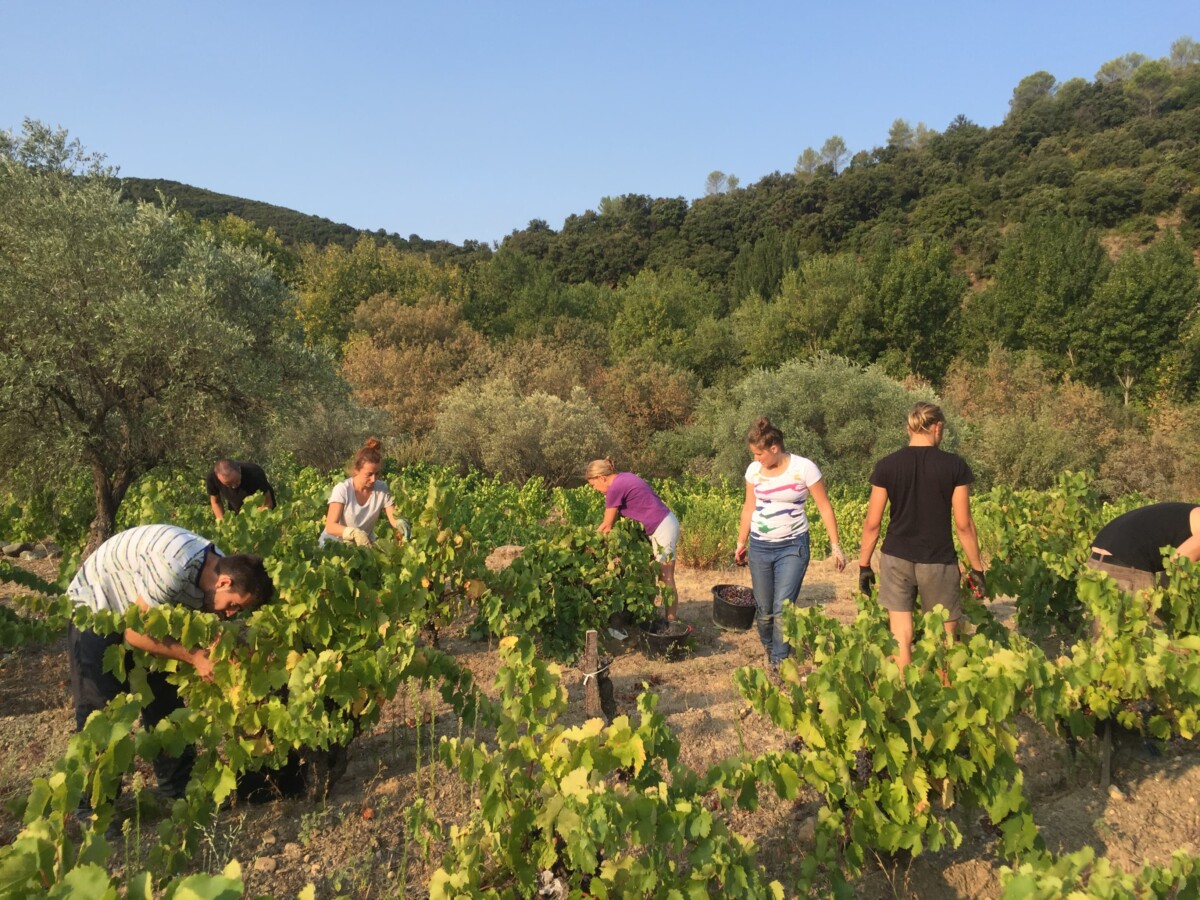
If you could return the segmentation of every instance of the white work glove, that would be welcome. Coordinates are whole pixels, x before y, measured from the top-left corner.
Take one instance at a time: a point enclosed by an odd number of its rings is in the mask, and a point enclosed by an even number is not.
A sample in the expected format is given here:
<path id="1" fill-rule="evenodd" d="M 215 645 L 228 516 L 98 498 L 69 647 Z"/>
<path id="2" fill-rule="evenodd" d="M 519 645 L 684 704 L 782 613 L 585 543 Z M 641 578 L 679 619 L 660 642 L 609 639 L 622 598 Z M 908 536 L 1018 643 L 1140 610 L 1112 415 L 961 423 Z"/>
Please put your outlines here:
<path id="1" fill-rule="evenodd" d="M 831 554 L 835 562 L 836 570 L 840 573 L 847 567 L 847 558 L 839 544 L 833 544 L 831 550 Z"/>
<path id="2" fill-rule="evenodd" d="M 371 541 L 369 537 L 362 529 L 354 527 L 347 527 L 343 529 L 342 536 L 342 541 L 359 546 L 371 546 Z"/>

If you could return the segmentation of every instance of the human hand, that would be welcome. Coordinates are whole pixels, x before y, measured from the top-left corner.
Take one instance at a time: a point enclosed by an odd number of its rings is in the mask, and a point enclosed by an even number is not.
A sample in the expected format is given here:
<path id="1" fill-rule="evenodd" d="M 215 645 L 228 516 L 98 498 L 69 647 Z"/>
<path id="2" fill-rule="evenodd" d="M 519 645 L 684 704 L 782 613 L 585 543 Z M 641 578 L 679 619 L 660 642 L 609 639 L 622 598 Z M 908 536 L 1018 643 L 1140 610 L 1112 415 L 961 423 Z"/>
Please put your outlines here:
<path id="1" fill-rule="evenodd" d="M 847 558 L 839 544 L 833 544 L 831 548 L 831 554 L 834 560 L 836 571 L 840 573 L 846 568 L 848 562 Z"/>
<path id="2" fill-rule="evenodd" d="M 735 564 L 739 566 L 746 566 L 748 559 L 748 548 L 744 545 L 738 545 L 735 551 Z"/>
<path id="3" fill-rule="evenodd" d="M 213 680 L 213 664 L 209 656 L 207 651 L 199 650 L 192 655 L 191 660 L 193 666 L 198 676 L 205 681 L 211 683 Z"/>
<path id="4" fill-rule="evenodd" d="M 983 571 L 973 569 L 968 576 L 968 581 L 974 595 L 977 599 L 982 600 L 986 598 L 987 591 L 985 575 Z"/>
<path id="5" fill-rule="evenodd" d="M 410 523 L 405 518 L 399 518 L 395 531 L 397 543 L 402 544 L 411 539 L 412 532 Z"/>
<path id="6" fill-rule="evenodd" d="M 342 538 L 344 542 L 353 544 L 359 546 L 370 546 L 371 541 L 368 535 L 362 530 L 358 528 L 350 526 L 343 529 Z"/>
<path id="7" fill-rule="evenodd" d="M 870 595 L 874 587 L 876 578 L 875 574 L 870 566 L 863 566 L 859 565 L 859 591 L 865 595 Z"/>

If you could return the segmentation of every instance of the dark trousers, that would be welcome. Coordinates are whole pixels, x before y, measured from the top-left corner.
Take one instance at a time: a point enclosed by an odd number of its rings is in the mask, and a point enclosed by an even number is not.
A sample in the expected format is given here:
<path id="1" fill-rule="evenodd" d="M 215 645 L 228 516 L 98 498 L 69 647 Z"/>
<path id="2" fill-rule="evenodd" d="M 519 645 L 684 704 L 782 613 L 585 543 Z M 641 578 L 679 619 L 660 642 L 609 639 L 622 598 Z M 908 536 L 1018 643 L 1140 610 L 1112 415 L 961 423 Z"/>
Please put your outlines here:
<path id="1" fill-rule="evenodd" d="M 128 685 L 103 668 L 104 655 L 109 646 L 124 645 L 123 634 L 101 635 L 88 630 L 81 631 L 72 624 L 68 632 L 68 646 L 71 690 L 75 705 L 77 731 L 81 730 L 92 711 L 103 709 L 111 699 L 128 690 Z M 180 797 L 184 794 L 195 759 L 195 749 L 189 746 L 180 757 L 171 757 L 161 754 L 153 760 L 159 790 L 172 797 Z M 142 725 L 149 730 L 183 704 L 176 689 L 161 672 L 147 672 L 147 680 L 153 697 L 142 713 Z M 127 651 L 126 666 L 132 666 L 131 654 Z"/>

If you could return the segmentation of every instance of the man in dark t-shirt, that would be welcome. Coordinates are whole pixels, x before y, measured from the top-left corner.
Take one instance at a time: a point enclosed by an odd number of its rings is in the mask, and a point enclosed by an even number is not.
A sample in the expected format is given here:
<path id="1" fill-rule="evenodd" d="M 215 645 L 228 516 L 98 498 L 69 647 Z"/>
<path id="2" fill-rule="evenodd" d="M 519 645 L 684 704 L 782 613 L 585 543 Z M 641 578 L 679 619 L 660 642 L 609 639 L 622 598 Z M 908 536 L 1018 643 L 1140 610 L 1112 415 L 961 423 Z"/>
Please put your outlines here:
<path id="1" fill-rule="evenodd" d="M 220 458 L 206 477 L 206 485 L 214 515 L 218 521 L 223 520 L 225 505 L 234 513 L 239 512 L 246 498 L 260 492 L 263 496 L 263 508 L 274 509 L 276 497 L 263 469 L 253 463 Z"/>
<path id="2" fill-rule="evenodd" d="M 1151 587 L 1164 573 L 1163 548 L 1172 547 L 1181 555 L 1195 562 L 1200 560 L 1200 505 L 1181 502 L 1166 502 L 1140 507 L 1115 518 L 1102 528 L 1093 541 L 1089 567 L 1108 573 L 1123 590 L 1133 592 Z"/>

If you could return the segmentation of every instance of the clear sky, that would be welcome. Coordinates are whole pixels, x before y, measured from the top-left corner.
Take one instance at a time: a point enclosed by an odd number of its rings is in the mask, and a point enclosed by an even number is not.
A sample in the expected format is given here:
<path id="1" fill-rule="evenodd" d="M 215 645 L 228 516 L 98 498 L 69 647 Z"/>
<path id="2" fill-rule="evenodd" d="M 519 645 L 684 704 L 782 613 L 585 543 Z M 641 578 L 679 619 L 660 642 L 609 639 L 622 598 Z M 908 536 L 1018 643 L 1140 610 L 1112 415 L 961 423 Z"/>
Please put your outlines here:
<path id="1" fill-rule="evenodd" d="M 696 199 L 713 169 L 736 175 L 745 187 L 774 171 L 791 171 L 803 149 L 840 134 L 852 152 L 882 145 L 895 117 L 941 130 L 959 113 L 984 127 L 1001 123 L 1016 83 L 1037 70 L 1091 80 L 1101 64 L 1131 51 L 1162 58 L 1178 36 L 1200 37 L 1200 2 L 1189 0 L 850 2 L 583 2 L 262 2 L 12 2 L 0 7 L 0 129 L 15 130 L 26 116 L 64 127 L 128 176 L 164 178 L 288 207 L 359 227 L 454 241 L 499 239 L 537 217 L 560 229 L 566 216 L 598 207 L 601 196 L 629 193 Z"/>

